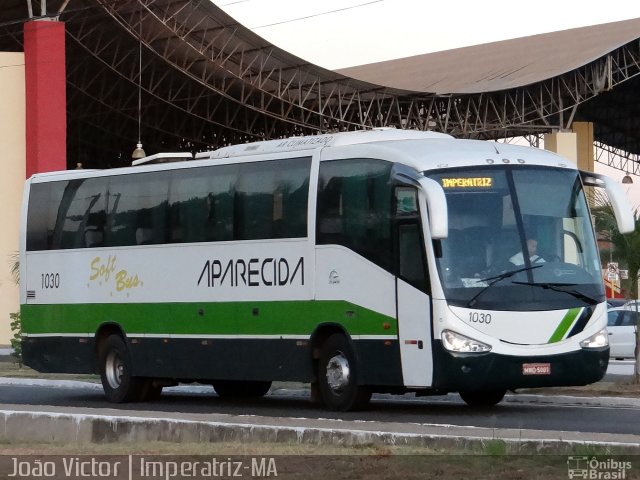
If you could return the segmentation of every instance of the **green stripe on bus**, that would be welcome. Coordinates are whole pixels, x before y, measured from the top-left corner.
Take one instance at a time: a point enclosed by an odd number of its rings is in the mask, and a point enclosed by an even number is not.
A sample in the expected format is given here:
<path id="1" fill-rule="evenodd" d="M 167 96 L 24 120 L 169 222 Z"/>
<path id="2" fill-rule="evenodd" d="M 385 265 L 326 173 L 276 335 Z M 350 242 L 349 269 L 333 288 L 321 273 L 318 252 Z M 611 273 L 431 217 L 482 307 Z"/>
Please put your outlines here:
<path id="1" fill-rule="evenodd" d="M 24 333 L 33 334 L 60 333 L 94 333 L 102 323 L 111 322 L 121 325 L 125 332 L 135 333 L 196 335 L 201 334 L 242 335 L 310 335 L 319 323 L 335 323 L 343 325 L 350 335 L 398 335 L 396 319 L 344 301 L 298 301 L 260 302 L 187 303 L 78 304 L 21 305 L 22 329 Z"/>
<path id="2" fill-rule="evenodd" d="M 582 309 L 580 308 L 572 308 L 567 312 L 557 328 L 549 339 L 548 343 L 555 343 L 563 339 L 571 326 L 572 326 L 575 320 L 580 313 Z"/>

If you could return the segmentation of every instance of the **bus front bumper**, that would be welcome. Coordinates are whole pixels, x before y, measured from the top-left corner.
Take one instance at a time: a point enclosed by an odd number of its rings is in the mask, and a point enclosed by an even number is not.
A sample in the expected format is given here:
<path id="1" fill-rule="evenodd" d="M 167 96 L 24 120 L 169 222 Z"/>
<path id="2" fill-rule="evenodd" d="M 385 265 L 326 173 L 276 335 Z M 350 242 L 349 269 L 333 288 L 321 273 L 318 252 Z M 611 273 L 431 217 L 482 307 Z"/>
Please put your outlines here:
<path id="1" fill-rule="evenodd" d="M 609 347 L 597 349 L 584 349 L 562 354 L 542 356 L 513 356 L 491 353 L 472 354 L 468 353 L 455 353 L 445 350 L 440 341 L 435 341 L 434 346 L 434 379 L 433 386 L 441 390 L 453 391 L 468 390 L 513 390 L 519 388 L 526 388 L 587 385 L 601 380 L 606 372 L 609 360 Z"/>

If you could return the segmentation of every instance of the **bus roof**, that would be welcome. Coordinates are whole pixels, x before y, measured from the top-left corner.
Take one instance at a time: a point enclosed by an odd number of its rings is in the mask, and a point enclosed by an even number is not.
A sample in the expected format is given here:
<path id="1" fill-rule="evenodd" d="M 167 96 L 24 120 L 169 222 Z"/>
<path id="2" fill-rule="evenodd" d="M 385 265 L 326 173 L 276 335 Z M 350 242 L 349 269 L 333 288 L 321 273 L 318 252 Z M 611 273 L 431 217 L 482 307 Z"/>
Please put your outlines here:
<path id="1" fill-rule="evenodd" d="M 420 171 L 432 169 L 466 165 L 485 165 L 495 163 L 515 163 L 576 168 L 571 162 L 552 152 L 531 147 L 481 140 L 457 139 L 449 135 L 430 131 L 406 130 L 390 128 L 378 128 L 376 129 L 309 136 L 292 137 L 283 139 L 262 141 L 223 147 L 217 150 L 196 154 L 195 160 L 216 160 L 320 149 L 337 150 L 341 147 L 375 145 L 385 146 L 386 152 L 397 151 L 396 159 Z"/>
<path id="2" fill-rule="evenodd" d="M 216 150 L 196 154 L 194 160 L 190 153 L 162 153 L 143 158 L 134 166 L 108 170 L 68 170 L 34 174 L 32 180 L 39 182 L 74 178 L 138 173 L 142 169 L 149 171 L 164 170 L 205 165 L 226 159 L 248 161 L 259 156 L 266 156 L 255 160 L 266 160 L 274 158 L 272 154 L 326 149 L 325 160 L 340 158 L 348 153 L 342 149 L 359 148 L 361 156 L 363 147 L 372 156 L 380 153 L 379 147 L 383 148 L 387 159 L 405 164 L 419 171 L 443 168 L 510 163 L 560 167 L 573 169 L 577 167 L 574 163 L 552 152 L 531 147 L 481 140 L 457 139 L 449 135 L 433 132 L 382 128 L 364 131 L 344 132 L 323 135 L 294 137 L 229 146 Z"/>
<path id="3" fill-rule="evenodd" d="M 179 161 L 185 161 L 193 159 L 193 155 L 189 152 L 178 152 L 176 153 L 159 153 L 141 158 L 136 160 L 132 161 L 132 166 L 145 165 L 152 164 L 165 163 L 169 163 Z"/>
<path id="4" fill-rule="evenodd" d="M 282 139 L 255 142 L 224 147 L 213 151 L 209 151 L 196 154 L 196 159 L 217 159 L 262 154 L 304 150 L 309 150 L 331 146 L 338 146 L 390 141 L 430 139 L 452 139 L 451 135 L 428 131 L 406 130 L 390 128 L 377 128 L 372 130 L 345 132 L 308 136 L 293 137 Z"/>
<path id="5" fill-rule="evenodd" d="M 427 142 L 418 140 L 409 140 L 402 142 L 401 146 L 392 142 L 382 143 L 388 151 L 396 151 L 396 161 L 409 165 L 419 171 L 424 171 L 439 168 L 446 168 L 468 166 L 483 166 L 495 164 L 508 164 L 533 165 L 577 169 L 577 164 L 553 152 L 528 146 L 508 144 L 482 140 L 454 139 L 432 139 Z"/>

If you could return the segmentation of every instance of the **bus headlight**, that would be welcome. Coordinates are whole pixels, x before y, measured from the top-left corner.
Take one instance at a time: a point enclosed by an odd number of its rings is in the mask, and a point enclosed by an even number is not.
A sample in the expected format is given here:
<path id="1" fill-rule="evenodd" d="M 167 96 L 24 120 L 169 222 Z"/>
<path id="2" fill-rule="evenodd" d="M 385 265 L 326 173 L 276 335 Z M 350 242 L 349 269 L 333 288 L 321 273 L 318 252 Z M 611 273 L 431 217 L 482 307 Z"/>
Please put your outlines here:
<path id="1" fill-rule="evenodd" d="M 490 351 L 492 347 L 484 343 L 449 330 L 444 330 L 441 335 L 442 342 L 445 348 L 446 349 L 453 352 L 464 353 L 481 353 Z"/>
<path id="2" fill-rule="evenodd" d="M 580 346 L 583 348 L 600 348 L 605 347 L 609 345 L 607 332 L 605 328 L 588 338 L 580 342 Z"/>

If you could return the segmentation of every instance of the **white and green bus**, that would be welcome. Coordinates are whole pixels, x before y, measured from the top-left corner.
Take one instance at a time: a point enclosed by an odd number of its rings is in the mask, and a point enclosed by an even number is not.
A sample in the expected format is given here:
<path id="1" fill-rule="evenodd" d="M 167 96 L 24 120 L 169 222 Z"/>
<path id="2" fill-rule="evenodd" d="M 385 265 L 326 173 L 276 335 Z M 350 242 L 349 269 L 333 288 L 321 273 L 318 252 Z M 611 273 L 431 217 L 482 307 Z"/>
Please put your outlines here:
<path id="1" fill-rule="evenodd" d="M 113 402 L 139 401 L 159 396 L 163 387 L 183 382 L 210 383 L 220 397 L 246 397 L 266 395 L 273 381 L 310 382 L 312 400 L 321 400 L 329 409 L 348 410 L 364 406 L 373 392 L 435 394 L 458 392 L 470 406 L 499 403 L 507 389 L 586 384 L 602 379 L 608 365 L 607 318 L 599 257 L 584 186 L 606 187 L 622 232 L 633 230 L 633 216 L 621 190 L 608 178 L 578 171 L 572 163 L 547 151 L 491 142 L 458 140 L 444 134 L 385 129 L 284 139 L 232 146 L 197 155 L 195 160 L 104 170 L 79 170 L 35 175 L 26 182 L 21 239 L 21 304 L 24 363 L 41 372 L 100 373 L 107 398 Z M 535 255 L 527 248 L 533 239 L 537 244 Z"/>

